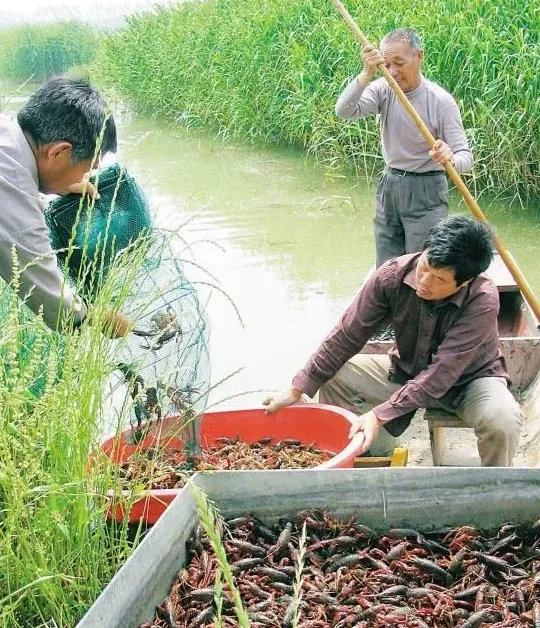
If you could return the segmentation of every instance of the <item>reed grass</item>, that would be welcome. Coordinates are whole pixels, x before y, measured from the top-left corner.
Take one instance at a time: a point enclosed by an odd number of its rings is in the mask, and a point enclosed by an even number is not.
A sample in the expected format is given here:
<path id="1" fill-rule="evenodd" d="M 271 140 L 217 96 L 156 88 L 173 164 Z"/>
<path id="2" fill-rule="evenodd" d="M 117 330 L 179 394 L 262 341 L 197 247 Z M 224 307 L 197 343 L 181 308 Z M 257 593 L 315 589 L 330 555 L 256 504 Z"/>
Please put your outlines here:
<path id="1" fill-rule="evenodd" d="M 221 567 L 218 567 L 215 578 L 214 589 L 214 598 L 215 612 L 213 618 L 213 623 L 215 628 L 222 628 L 223 624 L 222 613 L 223 615 L 223 579 Z"/>
<path id="2" fill-rule="evenodd" d="M 26 25 L 2 31 L 2 41 L 0 45 L 0 75 L 7 79 L 18 81 L 30 79 L 38 81 L 62 73 L 73 67 L 87 64 L 94 58 L 99 44 L 99 35 L 95 30 L 77 21 L 65 21 L 46 25 Z"/>
<path id="3" fill-rule="evenodd" d="M 46 328 L 40 319 L 29 315 L 16 295 L 18 280 L 16 272 L 9 292 L 4 293 L 2 301 L 4 305 L 0 325 L 0 531 L 0 627 L 74 626 L 132 550 L 126 524 L 108 525 L 105 517 L 108 504 L 106 494 L 114 479 L 114 469 L 103 466 L 97 475 L 89 464 L 88 453 L 99 446 L 102 427 L 103 386 L 115 367 L 106 340 L 100 332 L 105 309 L 113 302 L 117 308 L 123 305 L 115 281 L 115 271 L 112 271 L 92 309 L 90 320 L 70 334 L 57 334 Z M 136 254 L 124 264 L 131 266 L 139 261 Z"/>
<path id="4" fill-rule="evenodd" d="M 293 587 L 293 596 L 292 607 L 293 611 L 292 628 L 298 628 L 301 616 L 302 592 L 302 587 L 304 578 L 303 574 L 305 562 L 306 546 L 307 531 L 305 522 L 304 522 L 299 540 L 298 547 L 296 551 L 295 568 L 295 573 Z"/>
<path id="5" fill-rule="evenodd" d="M 202 125 L 214 128 L 223 137 L 235 136 L 250 141 L 302 147 L 330 167 L 352 165 L 361 173 L 373 177 L 382 167 L 376 120 L 347 123 L 336 118 L 333 111 L 336 99 L 345 85 L 361 68 L 359 47 L 330 1 L 298 0 L 210 0 L 184 4 L 129 18 L 127 28 L 105 40 L 96 68 L 97 75 L 115 85 L 145 113 L 164 117 L 185 125 Z M 540 57 L 538 50 L 540 15 L 535 4 L 509 0 L 470 2 L 466 0 L 414 0 L 408 4 L 394 0 L 348 1 L 347 6 L 367 36 L 376 43 L 388 30 L 405 25 L 417 29 L 425 41 L 426 60 L 424 68 L 427 77 L 445 86 L 457 99 L 476 159 L 475 176 L 476 189 L 526 199 L 540 193 L 540 137 L 537 131 L 540 113 Z"/>
<path id="6" fill-rule="evenodd" d="M 15 255 L 13 279 L 0 296 L 0 627 L 74 626 L 138 543 L 138 534 L 129 529 L 127 522 L 108 523 L 106 517 L 110 504 L 108 492 L 117 482 L 118 467 L 102 457 L 88 457 L 100 448 L 105 421 L 103 413 L 105 384 L 117 368 L 117 356 L 127 339 L 120 339 L 113 344 L 101 334 L 109 309 L 125 311 L 127 298 L 136 292 L 140 273 L 148 252 L 147 238 L 143 237 L 116 256 L 106 275 L 100 272 L 105 259 L 97 255 L 97 272 L 100 277 L 100 289 L 94 296 L 88 317 L 77 330 L 64 329 L 62 333 L 50 331 L 40 318 L 31 314 L 24 304 L 24 294 L 19 294 L 20 271 Z M 118 428 L 128 422 L 130 407 L 128 403 L 117 413 Z M 123 503 L 128 513 L 130 504 Z"/>
<path id="7" fill-rule="evenodd" d="M 197 510 L 200 524 L 207 536 L 213 549 L 219 564 L 215 577 L 214 590 L 214 600 L 215 610 L 213 621 L 216 628 L 223 625 L 222 616 L 225 583 L 234 604 L 239 628 L 250 628 L 250 620 L 249 615 L 243 605 L 239 590 L 235 582 L 222 539 L 224 523 L 215 505 L 207 497 L 205 493 L 190 480 L 189 484 Z M 298 628 L 301 617 L 303 574 L 305 563 L 307 530 L 304 524 L 298 543 L 298 547 L 295 551 L 295 569 L 292 595 L 288 611 L 283 621 L 283 627 Z"/>
<path id="8" fill-rule="evenodd" d="M 218 560 L 220 569 L 217 575 L 221 584 L 221 577 L 226 583 L 232 597 L 237 617 L 239 628 L 249 628 L 250 624 L 248 615 L 242 603 L 240 593 L 235 583 L 231 568 L 228 561 L 220 530 L 223 530 L 223 522 L 214 505 L 210 503 L 205 495 L 193 482 L 189 482 L 192 492 L 202 528 L 208 537 L 211 545 Z M 222 605 L 222 597 L 216 606 L 218 615 L 220 618 Z"/>

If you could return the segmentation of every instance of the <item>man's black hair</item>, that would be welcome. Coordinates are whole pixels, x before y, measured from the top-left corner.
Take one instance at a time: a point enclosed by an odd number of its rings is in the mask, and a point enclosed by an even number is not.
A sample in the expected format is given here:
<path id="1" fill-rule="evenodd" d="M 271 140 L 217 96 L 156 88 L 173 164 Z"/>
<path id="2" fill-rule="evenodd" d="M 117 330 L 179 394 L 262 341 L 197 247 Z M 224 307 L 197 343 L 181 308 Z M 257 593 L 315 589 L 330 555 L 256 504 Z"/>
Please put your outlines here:
<path id="1" fill-rule="evenodd" d="M 116 126 L 106 102 L 95 88 L 87 80 L 62 76 L 57 76 L 50 79 L 37 89 L 17 115 L 18 122 L 23 131 L 27 132 L 38 146 L 58 141 L 68 141 L 72 146 L 72 159 L 74 163 L 94 158 L 98 141 L 102 135 L 102 142 L 99 148 L 100 153 L 115 152 L 117 148 Z"/>
<path id="2" fill-rule="evenodd" d="M 453 215 L 439 222 L 431 228 L 424 243 L 423 250 L 427 252 L 428 263 L 435 268 L 443 268 L 448 267 L 454 269 L 456 283 L 459 285 L 485 271 L 489 266 L 493 257 L 492 242 L 493 232 L 490 226 L 463 215 Z"/>

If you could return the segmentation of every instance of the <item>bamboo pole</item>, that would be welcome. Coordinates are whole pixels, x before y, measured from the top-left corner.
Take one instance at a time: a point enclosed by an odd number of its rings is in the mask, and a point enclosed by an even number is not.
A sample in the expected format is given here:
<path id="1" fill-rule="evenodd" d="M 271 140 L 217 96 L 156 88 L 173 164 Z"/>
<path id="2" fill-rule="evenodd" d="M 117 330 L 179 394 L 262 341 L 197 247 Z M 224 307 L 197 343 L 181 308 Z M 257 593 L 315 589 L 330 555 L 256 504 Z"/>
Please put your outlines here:
<path id="1" fill-rule="evenodd" d="M 498 235 L 494 234 L 493 240 L 498 252 L 517 284 L 523 296 L 533 312 L 537 320 L 537 325 L 540 321 L 540 304 L 536 298 L 528 282 Z M 435 139 L 419 115 L 398 84 L 384 65 L 380 64 L 379 69 L 413 120 L 426 141 L 430 149 L 434 146 Z M 486 223 L 487 219 L 461 177 L 452 164 L 448 161 L 444 166 L 448 175 L 458 189 L 468 207 L 477 220 Z M 363 46 L 371 45 L 340 0 L 331 0 L 349 26 L 353 33 Z"/>

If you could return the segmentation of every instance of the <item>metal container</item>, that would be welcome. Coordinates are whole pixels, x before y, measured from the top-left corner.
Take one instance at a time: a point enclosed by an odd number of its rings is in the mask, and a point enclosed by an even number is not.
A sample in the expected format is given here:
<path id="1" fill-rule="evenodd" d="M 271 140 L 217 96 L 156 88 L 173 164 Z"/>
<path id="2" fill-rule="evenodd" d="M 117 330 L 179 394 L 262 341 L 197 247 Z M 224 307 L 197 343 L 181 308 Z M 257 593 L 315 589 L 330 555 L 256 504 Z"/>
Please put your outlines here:
<path id="1" fill-rule="evenodd" d="M 264 520 L 271 522 L 284 515 L 294 515 L 307 508 L 326 508 L 331 514 L 343 517 L 355 513 L 359 521 L 380 531 L 394 527 L 411 527 L 424 531 L 435 531 L 444 527 L 471 524 L 484 529 L 494 528 L 506 521 L 521 523 L 534 522 L 540 515 L 540 469 L 464 468 L 418 468 L 379 468 L 350 470 L 236 471 L 196 474 L 192 480 L 216 505 L 223 516 L 227 518 L 253 511 Z M 186 559 L 185 544 L 197 519 L 190 486 L 186 486 L 114 578 L 79 624 L 79 628 L 134 628 L 154 617 L 155 607 L 168 595 L 173 579 Z"/>

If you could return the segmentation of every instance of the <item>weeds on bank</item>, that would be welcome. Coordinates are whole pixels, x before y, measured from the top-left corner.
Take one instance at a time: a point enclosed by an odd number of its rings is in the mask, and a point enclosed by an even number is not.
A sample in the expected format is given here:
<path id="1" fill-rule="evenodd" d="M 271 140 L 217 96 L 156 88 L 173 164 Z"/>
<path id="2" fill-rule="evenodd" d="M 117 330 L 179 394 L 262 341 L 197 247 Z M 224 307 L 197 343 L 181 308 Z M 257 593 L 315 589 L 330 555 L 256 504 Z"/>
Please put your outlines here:
<path id="1" fill-rule="evenodd" d="M 30 77 L 38 81 L 64 72 L 74 66 L 83 65 L 91 61 L 95 56 L 99 43 L 99 36 L 97 31 L 80 22 L 74 21 L 66 21 L 53 24 L 30 24 L 2 30 L 2 41 L 0 45 L 0 76 L 13 81 L 21 81 L 26 80 Z"/>
<path id="2" fill-rule="evenodd" d="M 168 297 L 178 289 L 183 258 L 192 263 L 188 244 L 177 233 L 143 234 L 111 259 L 111 250 L 104 245 L 114 231 L 115 188 L 111 210 L 94 250 L 96 263 L 83 266 L 73 282 L 80 293 L 89 275 L 99 278 L 99 289 L 93 293 L 88 319 L 77 329 L 64 329 L 62 333 L 53 332 L 26 308 L 20 289 L 20 272 L 15 256 L 13 279 L 0 295 L 0 626 L 74 626 L 138 544 L 140 530 L 129 529 L 127 522 L 107 522 L 107 515 L 120 501 L 126 514 L 132 503 L 146 495 L 145 487 L 130 486 L 131 492 L 108 499 L 111 488 L 120 487 L 119 467 L 99 452 L 107 418 L 104 414 L 105 384 L 111 381 L 130 336 L 111 342 L 101 332 L 109 309 L 128 313 L 133 322 L 155 310 L 155 299 Z M 205 309 L 195 298 L 182 306 L 184 347 L 176 349 L 183 372 L 192 365 L 190 351 L 200 350 L 195 359 L 208 359 Z M 199 389 L 186 425 L 196 418 L 196 406 L 204 406 L 211 387 L 206 378 Z M 79 205 L 66 255 L 65 275 L 74 249 L 78 225 L 83 216 L 83 200 Z M 128 401 L 115 411 L 118 430 L 129 424 L 134 405 Z M 89 227 L 95 203 L 90 202 L 85 218 L 83 260 L 94 231 Z M 160 254 L 167 252 L 177 273 L 165 280 Z M 142 280 L 159 270 L 159 280 L 140 297 Z M 175 237 L 183 247 L 177 254 L 168 248 Z M 157 373 L 167 382 L 167 365 L 160 365 Z M 204 287 L 220 290 L 211 276 Z"/>
<path id="3" fill-rule="evenodd" d="M 212 0 L 188 3 L 129 18 L 127 28 L 105 40 L 95 74 L 111 82 L 151 116 L 163 116 L 184 125 L 204 125 L 216 129 L 221 136 L 303 147 L 329 166 L 349 164 L 371 177 L 382 168 L 376 120 L 347 123 L 334 117 L 335 101 L 348 80 L 361 70 L 360 48 L 330 2 L 271 0 L 262 3 L 251 0 Z M 540 193 L 540 137 L 537 132 L 540 112 L 540 58 L 539 51 L 540 15 L 533 4 L 509 0 L 470 3 L 465 0 L 419 0 L 406 4 L 395 0 L 364 3 L 352 0 L 346 5 L 370 40 L 377 43 L 388 30 L 403 26 L 415 27 L 424 40 L 426 58 L 424 69 L 427 77 L 445 86 L 457 99 L 476 159 L 475 175 L 477 187 L 492 193 L 502 193 L 524 200 Z"/>
<path id="4" fill-rule="evenodd" d="M 46 328 L 41 319 L 30 315 L 17 296 L 18 276 L 16 271 L 11 290 L 3 290 L 0 322 L 0 626 L 40 626 L 52 621 L 59 626 L 73 626 L 91 604 L 131 551 L 126 524 L 108 525 L 105 516 L 108 504 L 105 496 L 114 479 L 113 470 L 105 466 L 99 474 L 92 474 L 88 460 L 89 452 L 99 445 L 102 427 L 101 412 L 104 384 L 114 369 L 107 340 L 100 332 L 104 309 L 112 304 L 121 309 L 123 297 L 112 270 L 93 308 L 90 321 L 71 333 L 57 334 Z M 133 257 L 119 266 L 123 278 L 134 279 L 133 269 L 142 257 L 135 252 Z"/>

